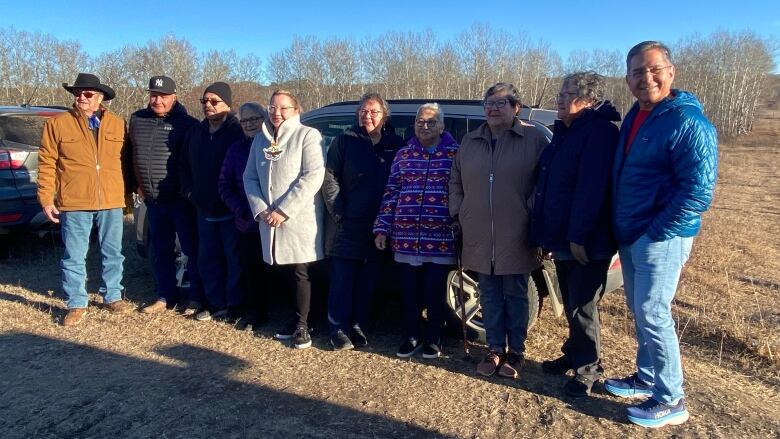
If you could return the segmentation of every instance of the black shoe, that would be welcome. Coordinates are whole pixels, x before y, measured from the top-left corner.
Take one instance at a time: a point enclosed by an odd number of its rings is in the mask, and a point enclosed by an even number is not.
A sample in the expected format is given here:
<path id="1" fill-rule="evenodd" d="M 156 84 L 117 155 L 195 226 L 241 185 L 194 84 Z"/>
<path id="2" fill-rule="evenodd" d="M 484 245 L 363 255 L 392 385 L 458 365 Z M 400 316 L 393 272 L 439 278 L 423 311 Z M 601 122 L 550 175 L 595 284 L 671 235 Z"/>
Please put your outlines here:
<path id="1" fill-rule="evenodd" d="M 243 321 L 245 319 L 246 325 L 250 325 L 254 328 L 262 326 L 267 323 L 269 319 L 267 313 L 262 313 L 250 312 L 245 315 Z"/>
<path id="2" fill-rule="evenodd" d="M 231 323 L 228 309 L 222 309 L 216 311 L 211 314 L 211 319 L 215 321 L 218 321 Z"/>
<path id="3" fill-rule="evenodd" d="M 359 325 L 356 324 L 351 328 L 349 338 L 354 346 L 355 347 L 363 347 L 369 344 L 365 334 L 362 330 Z"/>
<path id="4" fill-rule="evenodd" d="M 568 381 L 564 386 L 564 390 L 567 395 L 573 397 L 586 397 L 590 395 L 593 383 L 594 382 L 582 376 L 578 375 Z"/>
<path id="5" fill-rule="evenodd" d="M 543 371 L 548 374 L 557 375 L 565 375 L 568 371 L 572 369 L 572 364 L 568 357 L 564 355 L 554 360 L 543 361 L 541 365 Z"/>
<path id="6" fill-rule="evenodd" d="M 412 356 L 420 350 L 421 344 L 414 337 L 410 337 L 400 346 L 396 354 L 399 358 L 408 358 Z"/>
<path id="7" fill-rule="evenodd" d="M 296 329 L 292 337 L 293 341 L 293 344 L 296 349 L 304 349 L 308 348 L 312 345 L 312 341 L 309 332 L 309 328 L 300 324 Z"/>
<path id="8" fill-rule="evenodd" d="M 228 306 L 228 312 L 226 320 L 229 323 L 234 324 L 243 319 L 245 314 L 242 308 L 237 306 Z"/>
<path id="9" fill-rule="evenodd" d="M 282 328 L 283 329 L 278 330 L 274 336 L 278 340 L 288 340 L 292 339 L 295 332 L 297 328 L 297 318 L 295 321 L 291 322 Z"/>
<path id="10" fill-rule="evenodd" d="M 338 330 L 330 339 L 330 343 L 334 351 L 350 350 L 354 348 L 353 344 L 349 337 L 346 336 L 342 330 Z"/>
<path id="11" fill-rule="evenodd" d="M 423 349 L 422 357 L 426 359 L 435 359 L 441 357 L 441 348 L 439 344 L 435 343 L 426 343 Z"/>

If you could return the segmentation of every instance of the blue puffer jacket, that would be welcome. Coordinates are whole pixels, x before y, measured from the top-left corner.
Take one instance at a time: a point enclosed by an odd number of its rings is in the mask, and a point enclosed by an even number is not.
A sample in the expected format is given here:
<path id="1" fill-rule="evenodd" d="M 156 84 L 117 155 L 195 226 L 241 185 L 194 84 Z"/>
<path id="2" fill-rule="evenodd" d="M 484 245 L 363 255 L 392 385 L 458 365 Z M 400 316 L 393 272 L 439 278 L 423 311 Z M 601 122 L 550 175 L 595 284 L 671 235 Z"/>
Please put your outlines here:
<path id="1" fill-rule="evenodd" d="M 613 122 L 620 120 L 620 114 L 608 100 L 594 109 L 587 109 L 568 127 L 560 120 L 555 122 L 553 139 L 550 144 L 543 152 L 537 167 L 538 171 L 531 222 L 530 242 L 552 252 L 570 251 L 570 241 L 585 246 L 589 259 L 609 259 L 616 249 L 611 233 L 610 181 L 619 129 Z"/>
<path id="2" fill-rule="evenodd" d="M 710 206 L 717 175 L 717 136 L 715 128 L 703 114 L 701 104 L 693 94 L 684 91 L 672 89 L 673 98 L 667 98 L 657 104 L 638 131 L 628 154 L 624 153 L 626 141 L 634 119 L 638 111 L 638 103 L 627 114 L 621 129 L 613 172 L 613 220 L 615 237 L 620 245 L 630 245 L 645 233 L 653 241 L 663 241 L 677 236 L 691 237 L 697 234 L 701 224 L 700 216 Z"/>

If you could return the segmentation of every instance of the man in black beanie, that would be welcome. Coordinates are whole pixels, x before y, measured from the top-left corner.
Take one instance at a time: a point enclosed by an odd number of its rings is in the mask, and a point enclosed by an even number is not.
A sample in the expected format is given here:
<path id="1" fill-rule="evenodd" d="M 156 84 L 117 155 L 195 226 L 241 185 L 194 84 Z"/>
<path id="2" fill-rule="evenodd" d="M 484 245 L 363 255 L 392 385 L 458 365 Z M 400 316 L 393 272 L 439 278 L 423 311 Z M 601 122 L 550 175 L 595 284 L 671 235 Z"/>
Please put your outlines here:
<path id="1" fill-rule="evenodd" d="M 229 85 L 223 82 L 215 82 L 206 88 L 200 100 L 205 119 L 188 131 L 185 141 L 185 150 L 182 156 L 181 167 L 182 191 L 193 203 L 197 209 L 198 237 L 198 267 L 203 283 L 207 303 L 191 301 L 184 313 L 195 313 L 195 320 L 227 319 L 238 311 L 242 303 L 244 294 L 240 280 L 237 234 L 232 215 L 218 194 L 218 177 L 228 146 L 244 137 L 238 119 L 231 113 L 232 93 Z"/>

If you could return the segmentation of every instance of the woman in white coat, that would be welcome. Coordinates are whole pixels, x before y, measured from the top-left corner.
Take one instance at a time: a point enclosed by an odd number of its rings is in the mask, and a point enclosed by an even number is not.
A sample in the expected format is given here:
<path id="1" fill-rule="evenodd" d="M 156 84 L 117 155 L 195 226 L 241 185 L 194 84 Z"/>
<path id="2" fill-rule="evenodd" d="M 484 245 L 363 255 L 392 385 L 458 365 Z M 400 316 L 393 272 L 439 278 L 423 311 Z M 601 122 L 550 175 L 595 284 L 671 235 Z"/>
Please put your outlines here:
<path id="1" fill-rule="evenodd" d="M 277 90 L 272 94 L 268 108 L 269 118 L 262 126 L 262 133 L 255 136 L 243 178 L 247 196 L 254 218 L 259 224 L 264 261 L 269 264 L 283 266 L 295 284 L 296 304 L 296 319 L 277 333 L 276 338 L 280 340 L 292 340 L 293 345 L 299 349 L 309 348 L 311 344 L 307 320 L 310 307 L 311 285 L 309 278 L 309 267 L 311 263 L 324 258 L 323 237 L 324 205 L 319 192 L 325 176 L 324 159 L 319 130 L 301 125 L 299 101 L 290 91 Z"/>

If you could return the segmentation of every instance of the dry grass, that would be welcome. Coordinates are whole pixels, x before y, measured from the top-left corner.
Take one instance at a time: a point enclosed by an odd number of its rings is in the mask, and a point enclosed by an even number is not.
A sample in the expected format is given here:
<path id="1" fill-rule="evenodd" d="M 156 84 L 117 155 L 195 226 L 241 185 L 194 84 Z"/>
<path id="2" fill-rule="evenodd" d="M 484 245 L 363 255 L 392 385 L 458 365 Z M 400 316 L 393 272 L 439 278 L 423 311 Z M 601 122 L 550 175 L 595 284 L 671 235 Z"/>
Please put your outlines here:
<path id="1" fill-rule="evenodd" d="M 58 326 L 65 309 L 59 294 L 59 247 L 45 241 L 29 246 L 14 245 L 0 262 L 0 430 L 1 437 L 422 437 L 715 437 L 778 437 L 780 433 L 780 341 L 777 336 L 780 325 L 780 149 L 775 145 L 780 123 L 776 113 L 765 112 L 753 135 L 721 145 L 720 177 L 713 209 L 704 217 L 704 226 L 685 271 L 674 309 L 684 357 L 687 399 L 693 418 L 683 426 L 648 432 L 624 422 L 625 403 L 599 393 L 581 402 L 561 395 L 564 378 L 544 376 L 538 363 L 555 356 L 566 333 L 565 323 L 546 310 L 528 340 L 528 360 L 518 381 L 476 378 L 473 363 L 462 358 L 458 340 L 446 341 L 444 358 L 434 361 L 395 359 L 398 323 L 390 302 L 382 302 L 369 350 L 336 353 L 328 351 L 325 335 L 314 336 L 315 348 L 300 352 L 288 348 L 270 338 L 275 325 L 252 332 L 213 322 L 199 323 L 172 314 L 115 316 L 94 306 L 85 324 L 72 329 Z M 605 368 L 610 376 L 631 373 L 635 346 L 632 322 L 620 293 L 607 295 L 602 306 Z M 146 264 L 128 249 L 125 282 L 131 301 L 150 302 L 152 285 Z"/>

